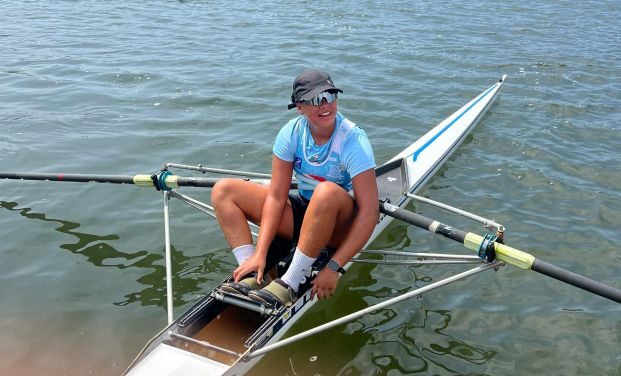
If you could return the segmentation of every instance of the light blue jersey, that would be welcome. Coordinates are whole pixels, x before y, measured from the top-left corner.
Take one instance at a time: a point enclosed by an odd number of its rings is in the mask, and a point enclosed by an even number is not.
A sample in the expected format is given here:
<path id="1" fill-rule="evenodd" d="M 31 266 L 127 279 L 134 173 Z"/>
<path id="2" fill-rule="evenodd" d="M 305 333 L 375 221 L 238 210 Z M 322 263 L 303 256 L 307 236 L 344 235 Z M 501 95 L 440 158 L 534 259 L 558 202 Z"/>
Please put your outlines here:
<path id="1" fill-rule="evenodd" d="M 279 132 L 273 148 L 274 155 L 282 160 L 294 163 L 294 169 L 299 185 L 300 195 L 309 200 L 317 184 L 323 181 L 329 181 L 334 182 L 349 192 L 352 188 L 352 178 L 362 172 L 375 167 L 374 155 L 369 141 L 366 132 L 337 112 L 335 129 L 329 141 L 325 144 L 320 146 L 316 145 L 311 134 L 306 117 L 301 116 L 288 122 Z"/>

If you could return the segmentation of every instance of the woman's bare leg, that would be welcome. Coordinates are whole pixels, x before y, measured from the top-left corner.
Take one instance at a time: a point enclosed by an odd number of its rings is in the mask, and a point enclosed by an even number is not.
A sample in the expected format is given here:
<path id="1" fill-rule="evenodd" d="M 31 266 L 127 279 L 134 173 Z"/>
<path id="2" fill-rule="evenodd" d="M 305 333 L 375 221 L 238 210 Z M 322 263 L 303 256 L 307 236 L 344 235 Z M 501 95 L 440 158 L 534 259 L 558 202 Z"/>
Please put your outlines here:
<path id="1" fill-rule="evenodd" d="M 268 187 L 238 179 L 225 179 L 218 182 L 212 190 L 212 201 L 219 224 L 227 241 L 232 248 L 247 244 L 252 244 L 252 237 L 247 220 L 260 226 L 264 201 L 267 195 Z M 293 215 L 289 200 L 284 210 L 280 226 L 278 230 L 278 235 L 290 239 L 293 235 Z"/>

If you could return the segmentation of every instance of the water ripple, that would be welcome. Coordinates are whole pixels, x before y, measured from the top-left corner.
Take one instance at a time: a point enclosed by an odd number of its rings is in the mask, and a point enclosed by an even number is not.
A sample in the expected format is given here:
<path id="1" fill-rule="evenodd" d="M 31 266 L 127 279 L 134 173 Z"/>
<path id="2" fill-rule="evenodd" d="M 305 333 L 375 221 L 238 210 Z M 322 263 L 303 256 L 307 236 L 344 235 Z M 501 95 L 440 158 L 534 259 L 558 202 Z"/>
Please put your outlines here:
<path id="1" fill-rule="evenodd" d="M 328 70 L 345 93 L 338 99 L 341 111 L 365 129 L 372 141 L 378 163 L 386 160 L 504 74 L 510 75 L 496 104 L 456 154 L 429 183 L 422 194 L 504 222 L 509 243 L 546 260 L 619 287 L 621 188 L 619 170 L 621 65 L 620 2 L 611 0 L 572 2 L 379 2 L 347 0 L 326 5 L 304 1 L 291 8 L 274 2 L 180 1 L 172 2 L 3 1 L 0 36 L 3 45 L 0 72 L 0 149 L 6 170 L 132 174 L 153 172 L 169 161 L 268 172 L 272 142 L 278 128 L 296 114 L 286 110 L 292 78 L 307 66 Z M 164 301 L 160 199 L 137 189 L 3 181 L 1 216 L 4 264 L 2 298 L 4 305 L 0 351 L 10 348 L 11 357 L 0 360 L 0 374 L 88 374 L 94 370 L 117 375 L 149 337 L 165 324 L 161 309 Z M 258 372 L 281 369 L 288 374 L 542 374 L 612 374 L 619 370 L 617 308 L 604 301 L 538 275 L 508 268 L 479 276 L 476 283 L 456 285 L 367 316 L 329 334 L 268 358 Z M 217 225 L 183 208 L 173 208 L 178 312 L 225 276 L 234 265 Z M 314 325 L 455 273 L 454 268 L 360 266 L 352 269 L 337 301 L 318 306 L 306 324 Z M 394 224 L 375 245 L 382 250 L 465 252 L 411 227 Z M 418 203 L 415 210 L 481 233 L 481 228 Z M 49 284 L 56 287 L 48 298 L 36 299 Z M 77 321 L 88 334 L 72 336 Z M 41 328 L 36 322 L 58 322 L 58 326 Z M 64 358 L 81 359 L 67 367 Z M 45 317 L 29 315 L 25 312 L 45 312 Z M 196 195 L 208 201 L 207 194 L 199 190 Z"/>

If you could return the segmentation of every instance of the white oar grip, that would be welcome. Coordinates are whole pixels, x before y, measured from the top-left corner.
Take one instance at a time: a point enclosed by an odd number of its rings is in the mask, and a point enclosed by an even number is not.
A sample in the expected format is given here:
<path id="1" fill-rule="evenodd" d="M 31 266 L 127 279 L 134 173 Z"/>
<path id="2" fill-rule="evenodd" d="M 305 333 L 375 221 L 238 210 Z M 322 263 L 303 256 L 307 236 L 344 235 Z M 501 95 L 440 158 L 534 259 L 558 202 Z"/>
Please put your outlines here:
<path id="1" fill-rule="evenodd" d="M 141 187 L 153 187 L 153 182 L 151 179 L 151 175 L 143 174 L 139 174 L 134 176 L 133 181 L 134 184 Z"/>
<path id="2" fill-rule="evenodd" d="M 178 182 L 179 176 L 175 175 L 170 175 L 165 178 L 165 184 L 169 189 L 177 188 L 179 187 Z"/>
<path id="3" fill-rule="evenodd" d="M 495 248 L 496 258 L 510 265 L 523 269 L 531 269 L 533 263 L 535 259 L 535 257 L 529 254 L 506 245 L 495 242 Z M 480 246 L 483 240 L 482 236 L 472 233 L 468 233 L 466 236 L 463 244 L 467 248 L 476 252 L 478 252 Z"/>

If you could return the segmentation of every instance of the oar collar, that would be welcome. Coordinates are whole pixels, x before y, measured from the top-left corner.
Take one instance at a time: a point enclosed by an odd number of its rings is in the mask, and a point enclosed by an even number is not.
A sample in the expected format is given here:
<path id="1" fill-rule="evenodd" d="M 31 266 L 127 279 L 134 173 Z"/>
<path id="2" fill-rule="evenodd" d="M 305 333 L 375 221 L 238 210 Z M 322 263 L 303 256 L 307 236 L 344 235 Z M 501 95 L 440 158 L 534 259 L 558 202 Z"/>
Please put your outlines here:
<path id="1" fill-rule="evenodd" d="M 171 172 L 166 169 L 162 169 L 158 174 L 154 174 L 150 176 L 152 182 L 157 191 L 170 191 L 173 187 L 169 187 L 166 183 L 166 178 L 173 175 Z"/>

